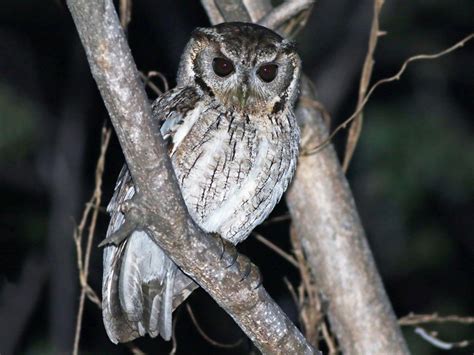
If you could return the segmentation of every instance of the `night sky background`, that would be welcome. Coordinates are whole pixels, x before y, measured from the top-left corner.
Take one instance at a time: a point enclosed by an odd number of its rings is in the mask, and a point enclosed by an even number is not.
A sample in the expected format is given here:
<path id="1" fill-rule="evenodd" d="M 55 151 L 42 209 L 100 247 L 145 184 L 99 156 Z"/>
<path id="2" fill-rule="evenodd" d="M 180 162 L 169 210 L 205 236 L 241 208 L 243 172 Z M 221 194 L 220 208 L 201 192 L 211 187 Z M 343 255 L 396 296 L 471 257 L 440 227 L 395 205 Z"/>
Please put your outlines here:
<path id="1" fill-rule="evenodd" d="M 80 290 L 72 235 L 74 226 L 93 191 L 95 166 L 99 151 L 101 127 L 110 121 L 92 77 L 68 10 L 60 0 L 3 1 L 0 10 L 0 232 L 0 353 L 35 354 L 71 352 Z M 440 59 L 413 63 L 400 80 L 377 90 L 366 107 L 362 135 L 347 175 L 379 269 L 397 316 L 415 313 L 474 315 L 474 120 L 474 40 L 463 48 Z M 306 73 L 313 79 L 320 99 L 331 115 L 333 128 L 352 113 L 357 102 L 358 82 L 366 50 L 372 12 L 372 1 L 320 0 L 316 5 L 305 29 L 296 39 Z M 406 58 L 417 53 L 434 53 L 450 46 L 474 30 L 474 2 L 470 0 L 425 0 L 409 1 L 386 1 L 381 18 L 381 29 L 388 33 L 380 39 L 375 55 L 374 81 L 395 73 Z M 134 0 L 128 37 L 138 68 L 142 71 L 159 70 L 173 86 L 179 58 L 192 30 L 210 24 L 198 0 Z M 197 332 L 184 307 L 178 308 L 176 333 L 178 344 L 177 354 L 240 354 L 257 353 L 251 343 L 229 317 L 203 290 L 197 290 L 188 300 L 202 327 L 214 339 L 227 344 L 243 338 L 239 346 L 231 349 L 217 348 L 207 343 Z M 293 320 L 297 320 L 296 308 L 282 278 L 287 277 L 295 286 L 299 283 L 298 272 L 287 262 L 252 237 L 238 248 L 260 267 L 266 288 Z M 130 353 L 126 346 L 114 346 L 106 336 L 100 312 L 94 304 L 86 302 L 80 349 L 85 354 Z M 103 207 L 108 203 L 124 158 L 114 136 L 107 157 L 103 190 Z M 441 339 L 448 341 L 474 340 L 474 325 L 426 325 L 426 330 L 437 330 Z M 257 231 L 289 252 L 288 222 L 257 227 Z M 412 327 L 405 327 L 404 332 L 412 354 L 444 354 L 415 335 Z M 98 293 L 101 288 L 102 252 L 94 247 L 91 261 L 90 284 Z M 147 353 L 168 354 L 172 345 L 159 339 L 145 338 L 135 343 Z M 95 237 L 95 246 L 103 238 L 108 221 L 107 214 L 101 211 Z M 339 154 L 343 151 L 347 132 L 341 132 L 334 141 Z M 473 345 L 452 351 L 448 354 L 473 354 Z M 287 209 L 283 200 L 271 216 L 285 215 Z"/>

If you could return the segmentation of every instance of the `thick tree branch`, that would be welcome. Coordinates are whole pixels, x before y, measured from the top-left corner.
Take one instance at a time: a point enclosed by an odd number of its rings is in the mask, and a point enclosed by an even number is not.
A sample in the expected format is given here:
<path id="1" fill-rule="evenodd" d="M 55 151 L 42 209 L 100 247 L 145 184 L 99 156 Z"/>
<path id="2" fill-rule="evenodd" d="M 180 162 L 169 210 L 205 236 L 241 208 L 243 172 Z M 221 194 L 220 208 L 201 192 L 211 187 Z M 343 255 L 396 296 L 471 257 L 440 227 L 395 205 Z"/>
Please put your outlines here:
<path id="1" fill-rule="evenodd" d="M 220 239 L 214 239 L 200 231 L 188 215 L 162 138 L 155 121 L 151 119 L 151 113 L 147 98 L 111 0 L 66 0 L 87 55 L 91 69 L 109 113 L 137 189 L 136 197 L 128 206 L 127 222 L 134 224 L 150 233 L 154 239 L 180 267 L 207 291 L 234 319 L 249 337 L 263 353 L 304 354 L 315 353 L 313 349 L 259 283 L 259 272 L 246 257 L 236 254 L 235 249 L 225 250 Z"/>
<path id="2" fill-rule="evenodd" d="M 371 254 L 351 192 L 333 147 L 329 145 L 316 154 L 301 157 L 293 183 L 287 194 L 287 200 L 296 230 L 314 275 L 323 300 L 326 304 L 331 326 L 337 337 L 344 354 L 408 354 L 407 349 Z M 313 107 L 307 107 L 300 104 L 297 110 L 297 115 L 302 125 L 302 143 L 323 142 L 327 136 L 327 128 L 319 112 Z M 308 84 L 303 86 L 302 96 L 315 97 Z"/>
<path id="3" fill-rule="evenodd" d="M 257 22 L 261 25 L 270 28 L 283 35 L 291 38 L 295 36 L 304 26 L 315 0 L 293 0 L 291 1 L 286 1 L 271 11 Z"/>
<path id="4" fill-rule="evenodd" d="M 331 324 L 344 354 L 409 354 L 374 262 L 350 189 L 333 147 L 329 146 L 313 155 L 300 158 L 295 178 L 287 194 L 287 200 L 297 234 L 300 239 L 320 291 L 323 302 L 327 304 L 327 312 Z M 301 100 L 296 111 L 302 132 L 302 151 L 308 144 L 315 145 L 325 141 L 328 131 L 321 114 L 313 105 L 305 105 L 304 101 L 314 100 L 315 96 L 308 81 L 304 81 L 302 89 Z M 255 17 L 249 10 L 251 18 Z"/>

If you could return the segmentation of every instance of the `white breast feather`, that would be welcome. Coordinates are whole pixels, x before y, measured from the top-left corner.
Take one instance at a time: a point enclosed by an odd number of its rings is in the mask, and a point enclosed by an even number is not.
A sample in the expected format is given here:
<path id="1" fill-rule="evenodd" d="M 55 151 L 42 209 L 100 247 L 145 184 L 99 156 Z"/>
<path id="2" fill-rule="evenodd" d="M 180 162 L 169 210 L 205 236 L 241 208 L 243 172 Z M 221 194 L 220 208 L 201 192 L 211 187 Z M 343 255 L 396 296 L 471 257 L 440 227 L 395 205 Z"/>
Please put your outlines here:
<path id="1" fill-rule="evenodd" d="M 173 149 L 171 153 L 171 157 L 174 154 L 179 145 L 187 135 L 195 123 L 199 118 L 203 107 L 200 103 L 192 112 L 190 116 L 186 118 L 182 124 L 176 132 L 173 137 Z"/>

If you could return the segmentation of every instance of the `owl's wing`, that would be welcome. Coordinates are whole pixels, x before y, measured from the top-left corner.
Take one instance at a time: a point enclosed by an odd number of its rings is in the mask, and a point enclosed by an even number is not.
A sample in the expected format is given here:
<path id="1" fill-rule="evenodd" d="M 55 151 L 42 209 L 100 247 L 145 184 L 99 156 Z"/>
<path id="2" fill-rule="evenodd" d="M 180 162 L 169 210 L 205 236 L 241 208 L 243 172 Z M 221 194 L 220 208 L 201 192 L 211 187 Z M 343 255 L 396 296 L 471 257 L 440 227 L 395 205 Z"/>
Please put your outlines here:
<path id="1" fill-rule="evenodd" d="M 199 104 L 200 95 L 196 89 L 192 87 L 187 87 L 183 88 L 176 88 L 159 97 L 152 105 L 153 118 L 162 122 L 161 129 L 161 134 L 168 144 L 168 150 L 170 157 L 189 131 L 201 113 L 201 107 Z M 180 130 L 179 136 L 175 134 L 180 127 L 184 126 L 188 129 Z"/>
<path id="2" fill-rule="evenodd" d="M 104 324 L 110 340 L 115 343 L 130 341 L 147 333 L 153 338 L 159 334 L 166 340 L 170 340 L 172 333 L 172 311 L 189 296 L 194 289 L 199 287 L 181 271 L 155 242 L 144 231 L 135 231 L 119 246 L 110 245 L 104 248 L 103 265 L 103 285 L 102 290 L 103 298 L 102 303 Z M 176 127 L 184 123 L 186 114 L 193 109 L 193 96 L 188 93 L 183 96 L 183 90 L 175 89 L 159 98 L 153 105 L 153 114 L 154 118 L 164 122 L 162 129 L 163 136 L 172 141 Z M 107 208 L 111 218 L 107 232 L 107 237 L 116 231 L 124 222 L 124 216 L 119 207 L 134 195 L 135 191 L 131 175 L 125 165 L 119 176 L 114 194 Z"/>

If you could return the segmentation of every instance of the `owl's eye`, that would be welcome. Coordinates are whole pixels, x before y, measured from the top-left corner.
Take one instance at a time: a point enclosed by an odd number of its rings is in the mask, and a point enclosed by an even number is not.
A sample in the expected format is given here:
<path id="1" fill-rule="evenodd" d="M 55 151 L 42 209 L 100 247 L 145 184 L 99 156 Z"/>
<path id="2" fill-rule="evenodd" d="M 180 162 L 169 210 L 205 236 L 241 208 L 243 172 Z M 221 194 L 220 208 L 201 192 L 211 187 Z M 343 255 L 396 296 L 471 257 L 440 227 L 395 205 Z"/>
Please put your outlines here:
<path id="1" fill-rule="evenodd" d="M 225 58 L 222 58 L 218 57 L 213 59 L 213 69 L 216 74 L 221 77 L 225 77 L 232 73 L 234 71 L 234 67 L 233 63 L 229 60 Z"/>
<path id="2" fill-rule="evenodd" d="M 274 80 L 277 74 L 278 68 L 279 67 L 275 64 L 264 64 L 258 69 L 257 74 L 263 81 L 268 83 Z"/>

